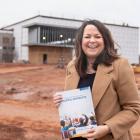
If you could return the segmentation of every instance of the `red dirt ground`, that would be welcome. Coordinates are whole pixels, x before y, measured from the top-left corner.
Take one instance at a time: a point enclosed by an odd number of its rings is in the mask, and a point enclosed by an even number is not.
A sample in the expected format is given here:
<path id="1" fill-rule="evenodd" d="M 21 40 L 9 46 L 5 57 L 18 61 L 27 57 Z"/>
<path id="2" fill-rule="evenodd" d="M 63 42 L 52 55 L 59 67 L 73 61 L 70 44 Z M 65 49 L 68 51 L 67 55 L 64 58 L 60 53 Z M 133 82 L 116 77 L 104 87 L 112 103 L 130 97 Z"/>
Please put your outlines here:
<path id="1" fill-rule="evenodd" d="M 52 96 L 55 92 L 63 90 L 65 75 L 65 69 L 60 69 L 56 68 L 53 64 L 52 66 L 46 65 L 37 66 L 29 65 L 19 65 L 11 64 L 9 65 L 0 65 L 0 140 L 61 140 L 58 112 L 54 105 L 52 100 Z M 133 130 L 135 140 L 140 140 L 140 120 L 134 125 Z M 137 84 L 140 80 L 140 74 L 137 74 L 136 78 Z"/>

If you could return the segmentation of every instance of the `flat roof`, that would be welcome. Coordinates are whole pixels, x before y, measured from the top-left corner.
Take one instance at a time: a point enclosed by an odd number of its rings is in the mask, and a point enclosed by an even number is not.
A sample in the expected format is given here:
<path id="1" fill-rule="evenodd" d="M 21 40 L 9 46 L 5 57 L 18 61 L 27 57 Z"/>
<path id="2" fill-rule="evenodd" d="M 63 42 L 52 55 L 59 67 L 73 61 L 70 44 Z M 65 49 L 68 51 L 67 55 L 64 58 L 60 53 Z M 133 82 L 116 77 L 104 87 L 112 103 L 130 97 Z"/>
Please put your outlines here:
<path id="1" fill-rule="evenodd" d="M 0 29 L 0 33 L 7 33 L 12 34 L 13 32 L 13 30 Z"/>
<path id="2" fill-rule="evenodd" d="M 66 20 L 70 21 L 74 21 L 81 22 L 81 23 L 87 20 L 92 19 L 94 18 L 89 18 L 81 20 L 79 19 L 74 19 L 68 18 L 56 17 L 48 16 L 40 15 L 36 15 L 36 16 L 23 20 L 20 21 L 10 25 L 0 28 L 1 29 L 3 30 L 4 29 L 17 24 L 30 20 L 38 17 L 48 18 L 55 19 Z M 130 25 L 126 23 L 122 23 L 122 25 L 120 24 L 107 23 L 103 23 L 107 25 L 118 26 L 125 27 L 136 28 L 140 28 L 135 26 L 130 26 Z M 43 25 L 38 23 L 32 23 L 34 24 L 30 24 L 24 27 L 29 27 L 37 24 L 38 25 Z"/>

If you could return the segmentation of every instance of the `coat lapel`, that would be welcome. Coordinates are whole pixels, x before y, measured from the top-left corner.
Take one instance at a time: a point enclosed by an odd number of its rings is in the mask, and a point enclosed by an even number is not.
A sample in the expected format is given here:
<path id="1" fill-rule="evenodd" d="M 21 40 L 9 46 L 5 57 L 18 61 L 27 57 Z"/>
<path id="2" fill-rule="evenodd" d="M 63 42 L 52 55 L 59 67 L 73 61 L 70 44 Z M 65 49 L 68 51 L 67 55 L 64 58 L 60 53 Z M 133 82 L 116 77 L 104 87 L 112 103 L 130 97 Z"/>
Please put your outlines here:
<path id="1" fill-rule="evenodd" d="M 93 96 L 92 94 L 93 100 L 94 108 L 96 108 L 101 99 L 105 92 L 107 88 L 111 81 L 112 77 L 110 72 L 113 70 L 113 66 L 112 65 L 107 67 L 108 66 L 100 65 L 99 64 L 96 74 L 95 79 L 93 85 L 92 92 Z"/>
<path id="2" fill-rule="evenodd" d="M 69 70 L 67 77 L 66 75 L 65 88 L 65 89 L 69 90 L 72 89 L 76 89 L 78 85 L 78 83 L 80 78 L 74 66 Z"/>
<path id="3" fill-rule="evenodd" d="M 105 92 L 112 79 L 111 72 L 113 70 L 113 66 L 112 65 L 107 67 L 108 66 L 103 65 L 99 65 L 97 69 L 97 70 L 94 82 L 93 84 L 92 93 L 94 108 L 96 108 L 101 99 Z M 67 75 L 66 77 L 65 86 L 65 90 L 76 89 L 80 78 L 74 66 L 74 64 L 69 70 Z"/>

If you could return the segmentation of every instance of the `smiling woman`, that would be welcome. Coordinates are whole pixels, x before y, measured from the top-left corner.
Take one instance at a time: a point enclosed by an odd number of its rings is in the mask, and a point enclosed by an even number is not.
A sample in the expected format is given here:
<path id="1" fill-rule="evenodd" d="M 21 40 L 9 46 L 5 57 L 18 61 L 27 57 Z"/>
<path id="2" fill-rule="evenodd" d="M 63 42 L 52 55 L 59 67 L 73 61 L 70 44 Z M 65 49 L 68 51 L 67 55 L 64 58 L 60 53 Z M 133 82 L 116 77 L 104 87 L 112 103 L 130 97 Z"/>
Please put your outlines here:
<path id="1" fill-rule="evenodd" d="M 82 88 L 90 86 L 92 93 L 92 97 L 95 110 L 95 114 L 97 121 L 98 126 L 96 128 L 92 128 L 85 134 L 81 137 L 73 138 L 70 140 L 88 140 L 92 139 L 105 140 L 133 140 L 130 129 L 135 123 L 138 119 L 140 114 L 140 100 L 138 94 L 138 90 L 135 81 L 134 74 L 132 68 L 126 59 L 121 57 L 117 55 L 117 51 L 115 49 L 114 41 L 109 30 L 104 24 L 97 20 L 88 20 L 90 21 L 85 21 L 79 29 L 76 36 L 75 45 L 75 58 L 68 64 L 67 69 L 65 85 L 65 90 L 68 90 L 78 88 Z M 63 99 L 55 94 L 54 97 L 54 103 L 58 106 Z"/>
<path id="2" fill-rule="evenodd" d="M 95 26 L 91 24 L 90 26 L 90 24 L 86 26 L 84 30 L 82 42 L 82 47 L 83 51 L 87 57 L 88 64 L 93 64 L 97 56 L 103 51 L 104 47 L 104 42 L 103 38 L 101 34 L 96 27 L 97 26 Z"/>

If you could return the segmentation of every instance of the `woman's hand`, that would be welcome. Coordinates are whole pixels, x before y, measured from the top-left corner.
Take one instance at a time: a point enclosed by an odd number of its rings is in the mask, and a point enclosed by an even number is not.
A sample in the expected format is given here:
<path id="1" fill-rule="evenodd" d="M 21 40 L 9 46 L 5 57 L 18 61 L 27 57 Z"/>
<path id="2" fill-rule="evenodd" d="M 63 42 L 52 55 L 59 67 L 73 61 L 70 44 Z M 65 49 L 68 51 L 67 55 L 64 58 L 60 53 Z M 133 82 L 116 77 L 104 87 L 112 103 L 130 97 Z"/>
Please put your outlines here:
<path id="1" fill-rule="evenodd" d="M 99 126 L 95 127 L 97 128 L 91 128 L 91 129 L 87 131 L 87 133 L 82 136 L 86 138 L 89 140 L 91 140 L 92 138 L 92 140 L 101 138 L 102 137 L 110 133 L 110 130 L 108 126 L 106 125 L 101 125 Z"/>
<path id="2" fill-rule="evenodd" d="M 62 95 L 57 93 L 53 95 L 53 101 L 56 106 L 56 107 L 60 107 L 59 106 L 62 101 Z"/>

